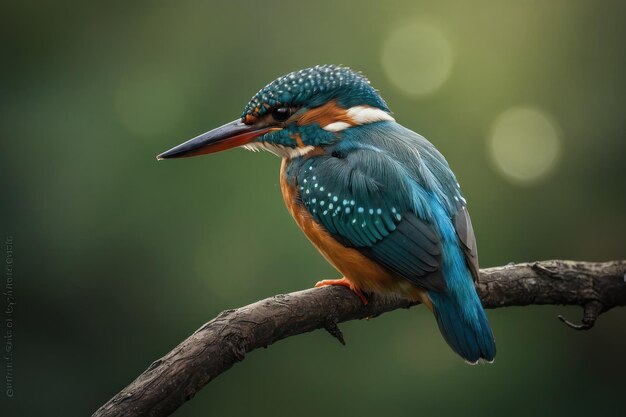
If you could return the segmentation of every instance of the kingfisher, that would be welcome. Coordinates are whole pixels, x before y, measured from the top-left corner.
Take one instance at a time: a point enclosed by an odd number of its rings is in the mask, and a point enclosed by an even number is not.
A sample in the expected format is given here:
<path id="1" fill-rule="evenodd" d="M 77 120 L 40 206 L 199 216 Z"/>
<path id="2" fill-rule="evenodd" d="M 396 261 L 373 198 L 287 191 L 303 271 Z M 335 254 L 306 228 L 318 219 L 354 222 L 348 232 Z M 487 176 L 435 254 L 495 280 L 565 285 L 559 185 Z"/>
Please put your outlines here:
<path id="1" fill-rule="evenodd" d="M 344 66 L 320 65 L 290 73 L 271 82 L 254 95 L 245 107 L 240 118 L 195 137 L 157 156 L 159 160 L 203 155 L 238 147 L 255 151 L 264 150 L 281 157 L 280 186 L 287 209 L 303 232 L 323 256 L 344 276 L 340 279 L 319 281 L 315 286 L 339 285 L 349 287 L 365 304 L 370 293 L 422 302 L 433 312 L 443 337 L 450 347 L 468 363 L 493 362 L 496 351 L 494 337 L 475 287 L 479 272 L 476 241 L 466 202 L 456 178 L 442 154 L 427 139 L 396 122 L 386 103 L 365 76 Z"/>

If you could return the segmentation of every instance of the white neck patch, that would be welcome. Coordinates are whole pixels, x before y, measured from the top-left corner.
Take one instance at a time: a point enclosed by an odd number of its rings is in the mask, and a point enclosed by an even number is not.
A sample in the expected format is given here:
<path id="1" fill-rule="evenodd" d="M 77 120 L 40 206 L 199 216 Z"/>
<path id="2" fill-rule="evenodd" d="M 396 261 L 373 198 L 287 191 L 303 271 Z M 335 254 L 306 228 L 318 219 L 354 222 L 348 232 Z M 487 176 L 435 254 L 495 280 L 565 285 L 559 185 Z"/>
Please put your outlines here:
<path id="1" fill-rule="evenodd" d="M 255 152 L 261 151 L 261 150 L 270 152 L 277 156 L 289 159 L 291 159 L 305 155 L 313 150 L 315 148 L 313 146 L 309 146 L 299 147 L 294 148 L 272 143 L 266 142 L 254 142 L 241 146 L 245 149 Z"/>
<path id="2" fill-rule="evenodd" d="M 381 121 L 396 121 L 389 113 L 377 108 L 368 106 L 354 106 L 347 110 L 347 115 L 355 125 L 361 125 Z M 323 129 L 333 132 L 339 132 L 351 126 L 349 123 L 339 121 L 331 123 L 323 127 Z"/>

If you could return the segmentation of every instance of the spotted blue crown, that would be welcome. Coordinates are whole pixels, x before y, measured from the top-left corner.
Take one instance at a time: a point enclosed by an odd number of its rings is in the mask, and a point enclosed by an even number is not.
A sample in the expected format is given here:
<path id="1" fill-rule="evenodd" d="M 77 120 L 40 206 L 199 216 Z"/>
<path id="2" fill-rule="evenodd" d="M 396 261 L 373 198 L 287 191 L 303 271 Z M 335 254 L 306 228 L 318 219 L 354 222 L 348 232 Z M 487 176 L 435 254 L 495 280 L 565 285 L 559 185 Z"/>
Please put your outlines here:
<path id="1" fill-rule="evenodd" d="M 285 106 L 307 107 L 311 108 L 320 106 L 332 100 L 336 100 L 341 107 L 348 108 L 358 105 L 367 105 L 389 111 L 387 105 L 370 83 L 364 76 L 348 68 L 334 65 L 319 65 L 314 67 L 293 72 L 279 78 L 267 85 L 254 95 L 243 111 L 242 119 L 249 115 L 256 117 L 262 116 L 273 108 Z"/>

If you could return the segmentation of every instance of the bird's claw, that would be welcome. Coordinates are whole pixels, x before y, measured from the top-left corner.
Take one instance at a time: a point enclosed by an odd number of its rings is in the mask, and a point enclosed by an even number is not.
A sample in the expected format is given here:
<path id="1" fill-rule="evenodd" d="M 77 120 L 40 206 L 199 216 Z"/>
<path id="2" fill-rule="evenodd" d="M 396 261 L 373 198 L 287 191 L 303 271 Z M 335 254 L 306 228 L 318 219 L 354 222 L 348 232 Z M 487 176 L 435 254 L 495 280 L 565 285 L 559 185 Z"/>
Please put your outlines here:
<path id="1" fill-rule="evenodd" d="M 360 289 L 355 286 L 349 281 L 344 277 L 344 278 L 332 280 L 322 280 L 317 282 L 314 287 L 319 288 L 325 286 L 333 285 L 338 286 L 343 286 L 348 288 L 358 296 L 365 306 L 369 303 L 367 299 Z"/>

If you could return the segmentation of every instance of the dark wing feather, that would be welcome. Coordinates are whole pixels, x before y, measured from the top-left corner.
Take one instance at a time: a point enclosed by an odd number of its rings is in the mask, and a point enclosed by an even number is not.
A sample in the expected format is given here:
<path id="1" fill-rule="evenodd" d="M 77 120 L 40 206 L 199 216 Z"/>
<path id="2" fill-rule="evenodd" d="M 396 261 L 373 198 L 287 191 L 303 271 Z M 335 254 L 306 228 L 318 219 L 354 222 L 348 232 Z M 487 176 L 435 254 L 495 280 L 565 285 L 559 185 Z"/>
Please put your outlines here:
<path id="1" fill-rule="evenodd" d="M 439 238 L 434 232 L 433 227 L 421 220 L 414 213 L 406 212 L 397 226 L 396 230 L 384 239 L 376 243 L 372 247 L 358 248 L 365 255 L 377 261 L 392 271 L 408 279 L 422 288 L 438 291 L 444 291 L 446 287 L 444 278 L 441 273 L 440 262 L 441 248 Z"/>
<path id="2" fill-rule="evenodd" d="M 477 282 L 479 278 L 479 268 L 476 239 L 469 214 L 465 206 L 461 206 L 454 217 L 454 225 L 458 237 L 459 237 L 465 258 L 475 282 Z"/>

